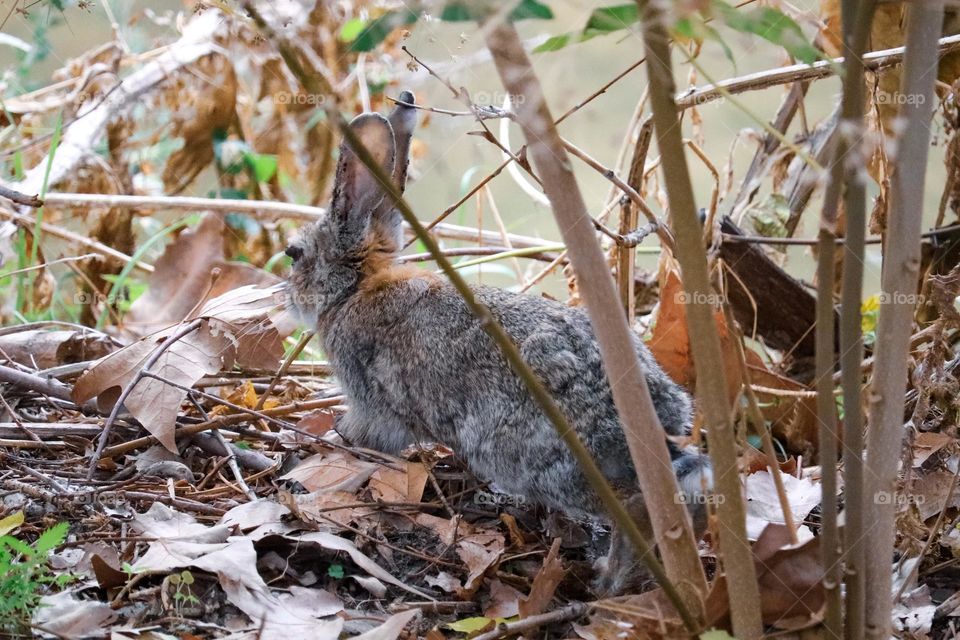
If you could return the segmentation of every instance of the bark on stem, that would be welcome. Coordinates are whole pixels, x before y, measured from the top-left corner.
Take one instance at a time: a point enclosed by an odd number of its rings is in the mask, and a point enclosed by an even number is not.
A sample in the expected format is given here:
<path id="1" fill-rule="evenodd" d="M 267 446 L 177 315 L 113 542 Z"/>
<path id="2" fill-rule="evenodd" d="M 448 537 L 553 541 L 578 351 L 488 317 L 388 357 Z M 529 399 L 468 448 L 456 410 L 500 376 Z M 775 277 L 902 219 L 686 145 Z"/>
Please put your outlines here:
<path id="1" fill-rule="evenodd" d="M 716 507 L 720 523 L 719 548 L 728 584 L 737 586 L 729 590 L 731 616 L 734 635 L 747 640 L 762 637 L 759 593 L 752 553 L 746 537 L 744 508 L 731 413 L 727 397 L 723 360 L 711 297 L 711 288 L 701 230 L 686 161 L 677 105 L 674 100 L 675 88 L 671 65 L 667 24 L 670 4 L 664 0 L 636 0 L 642 19 L 651 104 L 674 232 L 685 292 L 691 302 L 686 307 L 690 339 L 698 381 L 697 393 L 707 426 L 717 492 L 724 497 Z"/>
<path id="2" fill-rule="evenodd" d="M 697 610 L 706 591 L 706 583 L 696 549 L 688 514 L 679 493 L 666 444 L 633 343 L 627 318 L 620 310 L 616 288 L 594 230 L 562 140 L 555 126 L 539 82 L 516 31 L 509 22 L 487 24 L 487 44 L 507 92 L 517 97 L 516 119 L 526 138 L 529 155 L 540 177 L 567 247 L 569 258 L 581 284 L 580 291 L 600 347 L 605 369 L 625 433 L 668 576 L 677 584 L 688 607 Z"/>
<path id="3" fill-rule="evenodd" d="M 895 536 L 895 501 L 891 499 L 896 493 L 898 463 L 904 434 L 903 424 L 907 368 L 916 298 L 916 286 L 920 261 L 921 217 L 930 133 L 930 119 L 934 101 L 933 89 L 937 74 L 937 56 L 936 39 L 941 29 L 944 7 L 943 0 L 928 0 L 909 4 L 905 61 L 901 84 L 901 94 L 914 99 L 903 101 L 898 117 L 900 130 L 891 182 L 891 207 L 886 237 L 882 277 L 883 298 L 876 339 L 884 347 L 877 351 L 870 393 L 868 451 L 867 457 L 870 473 L 867 477 L 863 507 L 869 506 L 874 516 L 874 532 L 871 536 L 879 550 L 867 556 L 864 568 L 866 583 L 872 586 L 865 603 L 866 638 L 888 638 L 891 632 L 891 561 Z"/>
<path id="4" fill-rule="evenodd" d="M 866 173 L 861 152 L 864 126 L 865 92 L 863 53 L 866 48 L 875 9 L 875 0 L 842 0 L 843 36 L 845 59 L 838 148 L 842 151 L 837 157 L 844 180 L 844 208 L 846 216 L 846 240 L 842 252 L 843 258 L 840 327 L 840 358 L 844 416 L 843 447 L 845 508 L 844 545 L 846 600 L 845 637 L 849 640 L 861 640 L 863 636 L 865 588 L 864 571 L 866 552 L 864 531 L 866 508 L 863 492 L 863 420 L 861 404 L 863 347 L 861 315 L 866 217 Z"/>

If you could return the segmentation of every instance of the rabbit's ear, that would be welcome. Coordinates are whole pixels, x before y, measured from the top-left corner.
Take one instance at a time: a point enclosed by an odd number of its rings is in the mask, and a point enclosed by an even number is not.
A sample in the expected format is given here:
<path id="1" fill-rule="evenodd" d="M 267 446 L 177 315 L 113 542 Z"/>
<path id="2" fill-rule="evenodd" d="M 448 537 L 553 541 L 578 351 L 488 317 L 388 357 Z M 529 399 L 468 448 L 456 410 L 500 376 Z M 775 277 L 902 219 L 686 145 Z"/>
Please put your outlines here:
<path id="1" fill-rule="evenodd" d="M 400 93 L 397 104 L 389 116 L 389 121 L 393 129 L 396 148 L 396 161 L 393 175 L 395 184 L 402 194 L 404 190 L 407 176 L 411 138 L 417 123 L 417 110 L 415 106 L 415 98 L 412 92 L 404 90 Z"/>
<path id="2" fill-rule="evenodd" d="M 336 222 L 342 240 L 353 246 L 363 240 L 372 215 L 382 205 L 386 192 L 377 179 L 360 160 L 346 140 L 341 145 L 330 214 Z M 360 141 L 371 154 L 386 175 L 392 176 L 394 172 L 395 142 L 392 128 L 388 120 L 379 114 L 369 113 L 355 117 L 349 126 L 357 135 Z"/>
<path id="3" fill-rule="evenodd" d="M 393 130 L 396 152 L 392 181 L 402 195 L 406 184 L 410 145 L 417 120 L 417 112 L 414 95 L 409 91 L 401 91 L 396 106 L 388 117 Z M 382 242 L 394 250 L 398 250 L 402 245 L 402 217 L 388 197 L 374 214 L 373 221 L 373 229 Z"/>

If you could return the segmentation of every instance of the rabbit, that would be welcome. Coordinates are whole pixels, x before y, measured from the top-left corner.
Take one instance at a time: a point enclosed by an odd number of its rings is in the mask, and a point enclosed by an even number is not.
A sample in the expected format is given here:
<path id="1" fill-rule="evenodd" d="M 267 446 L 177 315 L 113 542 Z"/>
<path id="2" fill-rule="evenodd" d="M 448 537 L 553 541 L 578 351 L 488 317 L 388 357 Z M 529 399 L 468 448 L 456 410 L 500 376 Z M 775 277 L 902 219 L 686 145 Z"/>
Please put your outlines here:
<path id="1" fill-rule="evenodd" d="M 327 216 L 303 231 L 286 252 L 293 260 L 287 286 L 290 299 L 304 321 L 315 326 L 350 407 L 337 424 L 337 431 L 353 444 L 393 454 L 416 442 L 440 442 L 453 449 L 479 478 L 492 482 L 502 492 L 579 517 L 606 519 L 604 508 L 582 474 L 577 462 L 455 288 L 434 273 L 394 261 L 402 245 L 401 215 L 375 179 L 345 142 L 341 147 L 331 204 Z M 548 299 L 477 285 L 473 292 L 516 343 L 526 361 L 552 395 L 607 478 L 625 499 L 647 536 L 652 534 L 592 326 L 585 311 Z M 398 190 L 404 190 L 411 138 L 417 117 L 412 93 L 404 91 L 389 118 L 372 112 L 357 116 L 350 125 Z M 689 395 L 666 375 L 636 334 L 634 343 L 665 437 L 690 434 L 692 407 Z M 688 505 L 702 505 L 712 482 L 710 462 L 701 454 L 681 449 L 668 437 L 673 466 Z M 598 592 L 620 593 L 638 575 L 637 562 L 627 539 L 614 529 L 609 554 L 599 562 Z"/>

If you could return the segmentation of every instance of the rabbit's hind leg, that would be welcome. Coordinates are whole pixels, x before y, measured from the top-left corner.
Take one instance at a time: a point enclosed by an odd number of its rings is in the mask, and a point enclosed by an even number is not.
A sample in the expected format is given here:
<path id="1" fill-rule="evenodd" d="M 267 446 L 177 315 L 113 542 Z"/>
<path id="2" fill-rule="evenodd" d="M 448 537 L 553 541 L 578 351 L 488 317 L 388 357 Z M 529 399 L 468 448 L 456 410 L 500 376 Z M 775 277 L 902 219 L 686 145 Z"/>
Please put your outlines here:
<path id="1" fill-rule="evenodd" d="M 630 589 L 637 588 L 650 577 L 645 566 L 638 557 L 630 539 L 617 524 L 613 523 L 610 536 L 610 546 L 607 555 L 599 559 L 594 566 L 598 573 L 593 583 L 593 590 L 599 597 L 607 597 L 621 594 Z M 636 493 L 624 499 L 624 504 L 631 518 L 637 525 L 646 540 L 653 542 L 653 531 L 649 515 L 641 494 Z"/>
<path id="2" fill-rule="evenodd" d="M 629 590 L 638 590 L 652 577 L 643 562 L 638 556 L 632 542 L 615 522 L 611 527 L 610 547 L 607 555 L 597 561 L 596 566 L 598 573 L 593 585 L 594 591 L 598 596 L 605 597 L 619 595 Z M 649 514 L 641 494 L 635 493 L 624 500 L 624 504 L 631 518 L 637 525 L 645 539 L 654 543 L 654 534 Z M 699 539 L 704 533 L 707 527 L 707 508 L 703 502 L 692 502 L 687 505 L 692 521 L 694 538 Z"/>

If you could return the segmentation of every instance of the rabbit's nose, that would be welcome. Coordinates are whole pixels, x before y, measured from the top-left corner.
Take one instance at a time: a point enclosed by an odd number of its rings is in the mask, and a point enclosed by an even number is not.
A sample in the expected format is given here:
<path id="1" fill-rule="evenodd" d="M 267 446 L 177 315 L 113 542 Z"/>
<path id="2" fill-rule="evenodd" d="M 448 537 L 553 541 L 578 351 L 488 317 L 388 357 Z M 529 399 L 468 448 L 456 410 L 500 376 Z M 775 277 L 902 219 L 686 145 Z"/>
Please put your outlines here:
<path id="1" fill-rule="evenodd" d="M 285 250 L 285 254 L 291 258 L 295 262 L 301 257 L 303 252 L 302 248 L 296 245 L 289 245 Z"/>

